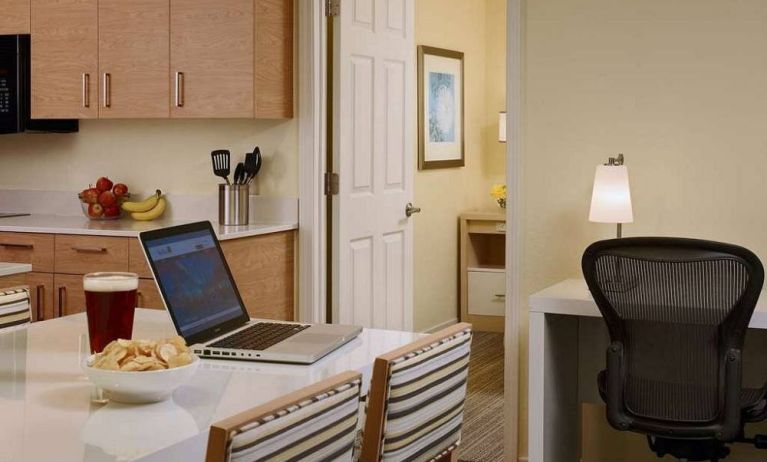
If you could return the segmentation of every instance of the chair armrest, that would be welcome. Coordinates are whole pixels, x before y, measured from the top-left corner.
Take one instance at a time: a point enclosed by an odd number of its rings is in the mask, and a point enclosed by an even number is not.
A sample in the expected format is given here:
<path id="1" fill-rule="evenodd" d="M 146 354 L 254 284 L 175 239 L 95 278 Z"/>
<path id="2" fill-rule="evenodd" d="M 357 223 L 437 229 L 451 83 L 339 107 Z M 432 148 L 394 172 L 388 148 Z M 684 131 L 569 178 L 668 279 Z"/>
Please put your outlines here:
<path id="1" fill-rule="evenodd" d="M 721 430 L 716 436 L 718 440 L 727 441 L 731 441 L 737 438 L 742 433 L 742 414 L 741 401 L 742 379 L 742 353 L 740 349 L 732 348 L 727 351 L 725 359 L 725 385 L 723 415 L 723 420 Z"/>

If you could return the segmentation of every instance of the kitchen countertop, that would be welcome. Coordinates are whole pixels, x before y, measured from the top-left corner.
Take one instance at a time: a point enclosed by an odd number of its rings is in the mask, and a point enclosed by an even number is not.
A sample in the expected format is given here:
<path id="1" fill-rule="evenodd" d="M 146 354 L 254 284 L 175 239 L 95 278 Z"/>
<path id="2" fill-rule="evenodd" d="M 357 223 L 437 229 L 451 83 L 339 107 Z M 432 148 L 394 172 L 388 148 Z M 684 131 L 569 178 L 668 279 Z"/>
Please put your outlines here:
<path id="1" fill-rule="evenodd" d="M 172 220 L 136 221 L 129 219 L 123 219 L 108 221 L 94 221 L 81 216 L 66 216 L 46 214 L 33 214 L 28 216 L 0 218 L 0 231 L 14 232 L 64 234 L 128 237 L 137 237 L 139 232 L 193 222 L 194 220 Z M 297 229 L 299 224 L 292 222 L 278 222 L 276 223 L 254 223 L 244 226 L 223 226 L 213 222 L 213 227 L 219 240 L 233 239 Z"/>
<path id="2" fill-rule="evenodd" d="M 8 263 L 0 262 L 0 276 L 6 276 L 13 275 L 21 273 L 32 272 L 32 265 L 25 263 Z"/>

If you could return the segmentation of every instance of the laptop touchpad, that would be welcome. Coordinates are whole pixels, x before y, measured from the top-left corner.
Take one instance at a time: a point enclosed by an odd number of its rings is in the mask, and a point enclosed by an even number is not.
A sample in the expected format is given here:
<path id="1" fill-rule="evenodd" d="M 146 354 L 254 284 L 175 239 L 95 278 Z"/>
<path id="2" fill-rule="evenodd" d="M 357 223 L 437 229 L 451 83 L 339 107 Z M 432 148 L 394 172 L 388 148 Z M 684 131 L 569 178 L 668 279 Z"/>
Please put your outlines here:
<path id="1" fill-rule="evenodd" d="M 312 333 L 307 332 L 295 337 L 294 341 L 306 344 L 319 344 L 330 345 L 334 343 L 338 340 L 338 336 L 322 334 Z"/>

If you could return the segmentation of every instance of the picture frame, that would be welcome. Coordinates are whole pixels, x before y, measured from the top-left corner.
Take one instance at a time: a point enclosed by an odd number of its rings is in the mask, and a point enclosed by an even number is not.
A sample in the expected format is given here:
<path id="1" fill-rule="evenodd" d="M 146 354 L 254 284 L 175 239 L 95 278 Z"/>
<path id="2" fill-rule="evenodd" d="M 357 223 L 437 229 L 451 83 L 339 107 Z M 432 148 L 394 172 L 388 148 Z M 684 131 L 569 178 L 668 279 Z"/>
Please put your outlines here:
<path id="1" fill-rule="evenodd" d="M 421 45 L 417 47 L 418 130 L 418 170 L 461 167 L 465 166 L 464 135 L 464 53 L 456 51 Z"/>

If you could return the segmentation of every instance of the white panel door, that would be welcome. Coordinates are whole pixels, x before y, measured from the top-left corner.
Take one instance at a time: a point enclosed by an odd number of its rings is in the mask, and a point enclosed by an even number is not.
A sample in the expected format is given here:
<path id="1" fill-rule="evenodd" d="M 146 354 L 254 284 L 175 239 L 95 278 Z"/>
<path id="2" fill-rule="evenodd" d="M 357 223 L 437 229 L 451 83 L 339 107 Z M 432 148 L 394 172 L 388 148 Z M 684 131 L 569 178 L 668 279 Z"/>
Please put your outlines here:
<path id="1" fill-rule="evenodd" d="M 332 284 L 334 322 L 392 329 L 412 330 L 412 251 L 413 241 L 411 220 L 405 215 L 406 205 L 412 200 L 414 135 L 413 118 L 415 78 L 414 0 L 340 0 L 341 12 L 334 20 L 333 93 L 333 170 L 340 175 L 339 194 L 333 197 Z"/>

